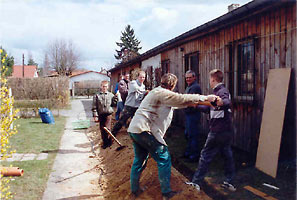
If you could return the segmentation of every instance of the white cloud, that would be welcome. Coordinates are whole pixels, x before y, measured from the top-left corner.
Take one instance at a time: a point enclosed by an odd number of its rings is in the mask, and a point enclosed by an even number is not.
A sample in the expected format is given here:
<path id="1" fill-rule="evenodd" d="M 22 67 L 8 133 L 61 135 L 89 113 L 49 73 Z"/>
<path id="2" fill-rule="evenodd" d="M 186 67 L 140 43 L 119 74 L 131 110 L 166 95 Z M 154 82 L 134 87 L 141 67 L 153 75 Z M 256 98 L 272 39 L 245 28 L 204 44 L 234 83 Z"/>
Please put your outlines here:
<path id="1" fill-rule="evenodd" d="M 141 40 L 142 53 L 187 31 L 213 19 L 227 12 L 227 5 L 232 4 L 231 0 L 218 2 L 213 0 L 204 1 L 200 0 L 195 1 L 191 0 L 183 1 L 169 0 L 107 0 L 103 1 L 95 0 L 84 1 L 66 0 L 62 1 L 58 0 L 47 1 L 43 0 L 28 0 L 24 1 L 18 0 L 11 1 L 7 0 L 0 0 L 0 44 L 16 58 L 15 62 L 20 64 L 22 52 L 26 55 L 29 50 L 37 63 L 42 64 L 43 56 L 43 51 L 48 43 L 58 38 L 71 39 L 76 46 L 80 49 L 83 55 L 83 65 L 94 70 L 100 66 L 110 67 L 115 62 L 114 57 L 116 46 L 115 42 L 119 40 L 124 27 L 129 24 L 133 27 L 137 38 Z M 248 2 L 248 0 L 240 0 L 240 3 L 244 2 Z"/>

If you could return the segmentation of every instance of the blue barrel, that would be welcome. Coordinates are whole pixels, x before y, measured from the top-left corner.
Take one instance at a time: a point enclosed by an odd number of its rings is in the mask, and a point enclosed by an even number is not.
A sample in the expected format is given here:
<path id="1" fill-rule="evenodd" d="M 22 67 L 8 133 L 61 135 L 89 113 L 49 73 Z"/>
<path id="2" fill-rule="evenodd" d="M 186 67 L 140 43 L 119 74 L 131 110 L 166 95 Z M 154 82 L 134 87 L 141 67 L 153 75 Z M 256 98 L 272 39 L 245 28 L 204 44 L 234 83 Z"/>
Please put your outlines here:
<path id="1" fill-rule="evenodd" d="M 47 108 L 40 108 L 39 110 L 39 114 L 43 123 L 52 124 L 56 123 L 55 122 L 52 112 Z"/>

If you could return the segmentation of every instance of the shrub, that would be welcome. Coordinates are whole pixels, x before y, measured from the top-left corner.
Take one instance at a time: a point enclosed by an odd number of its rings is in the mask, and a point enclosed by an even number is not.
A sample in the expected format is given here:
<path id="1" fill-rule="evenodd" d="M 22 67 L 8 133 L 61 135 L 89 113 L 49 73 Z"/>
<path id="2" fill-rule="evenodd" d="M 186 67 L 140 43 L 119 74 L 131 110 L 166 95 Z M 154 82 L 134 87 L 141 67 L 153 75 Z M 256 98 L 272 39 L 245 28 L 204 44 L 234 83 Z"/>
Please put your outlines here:
<path id="1" fill-rule="evenodd" d="M 0 147 L 0 160 L 3 161 L 7 159 L 13 152 L 8 149 L 10 149 L 9 140 L 11 136 L 17 133 L 16 127 L 13 127 L 12 124 L 16 117 L 18 110 L 13 110 L 13 108 L 14 98 L 9 96 L 9 90 L 7 86 L 7 80 L 5 76 L 7 69 L 7 68 L 4 64 L 2 68 L 1 66 L 2 75 L 1 73 L 0 92 L 1 105 L 0 108 L 0 142 L 1 140 Z M 1 173 L 0 175 L 0 199 L 12 199 L 12 195 L 9 189 L 9 183 L 11 178 L 7 177 L 3 178 Z M 0 66 L 5 63 L 5 59 L 7 55 L 1 60 L 0 61 Z M 3 50 L 1 48 L 0 50 L 0 54 L 1 54 Z M 1 169 L 1 164 L 0 167 Z"/>
<path id="2" fill-rule="evenodd" d="M 8 84 L 12 89 L 12 93 L 15 99 L 18 100 L 29 100 L 52 99 L 63 99 L 63 102 L 68 102 L 69 94 L 69 78 L 67 77 L 41 77 L 37 78 L 11 78 L 8 80 Z"/>

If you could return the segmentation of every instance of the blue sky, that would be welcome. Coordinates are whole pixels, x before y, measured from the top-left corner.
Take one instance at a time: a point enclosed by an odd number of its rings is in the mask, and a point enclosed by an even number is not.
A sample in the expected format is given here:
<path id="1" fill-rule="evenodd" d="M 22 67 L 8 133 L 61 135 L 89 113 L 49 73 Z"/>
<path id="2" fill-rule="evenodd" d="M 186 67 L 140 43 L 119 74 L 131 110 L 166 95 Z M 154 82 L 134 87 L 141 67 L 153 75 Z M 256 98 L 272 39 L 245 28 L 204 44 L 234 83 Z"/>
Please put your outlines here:
<path id="1" fill-rule="evenodd" d="M 45 50 L 48 44 L 57 39 L 71 40 L 80 52 L 82 56 L 80 67 L 92 70 L 99 70 L 102 68 L 110 68 L 115 64 L 116 60 L 114 59 L 115 49 L 118 49 L 115 42 L 119 41 L 121 34 L 127 24 L 131 25 L 135 32 L 136 37 L 140 40 L 142 48 L 139 53 L 143 53 L 152 48 L 200 25 L 227 13 L 227 6 L 233 3 L 238 3 L 243 6 L 251 0 L 185 0 L 181 1 L 175 0 L 79 0 L 53 0 L 49 1 L 43 0 L 0 0 L 0 45 L 7 50 L 10 55 L 15 57 L 15 64 L 21 64 L 21 57 L 24 52 L 26 64 L 29 53 L 37 63 L 42 66 Z"/>

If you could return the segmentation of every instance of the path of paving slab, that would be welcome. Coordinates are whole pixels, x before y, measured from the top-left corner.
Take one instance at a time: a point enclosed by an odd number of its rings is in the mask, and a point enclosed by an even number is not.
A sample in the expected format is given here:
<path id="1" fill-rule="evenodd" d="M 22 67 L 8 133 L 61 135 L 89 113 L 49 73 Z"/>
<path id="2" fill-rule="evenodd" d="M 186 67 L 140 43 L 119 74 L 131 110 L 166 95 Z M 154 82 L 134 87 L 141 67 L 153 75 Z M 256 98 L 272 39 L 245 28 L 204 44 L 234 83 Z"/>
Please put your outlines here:
<path id="1" fill-rule="evenodd" d="M 92 151 L 91 144 L 85 133 L 85 129 L 79 130 L 73 130 L 72 122 L 89 119 L 91 118 L 91 99 L 77 99 L 71 101 L 72 109 L 68 111 L 63 111 L 62 114 L 67 116 L 65 131 L 62 137 L 60 147 L 54 163 L 53 168 L 48 181 L 46 189 L 43 196 L 43 200 L 59 200 L 90 199 L 101 199 L 101 195 L 96 183 L 98 179 L 99 174 L 96 170 L 96 166 L 98 162 L 94 157 Z"/>
<path id="2" fill-rule="evenodd" d="M 16 161 L 20 161 L 37 160 L 43 160 L 47 159 L 48 155 L 48 153 L 43 153 L 37 154 L 31 153 L 23 154 L 19 153 L 16 153 L 12 154 L 12 157 L 6 159 L 5 161 L 10 162 Z"/>

